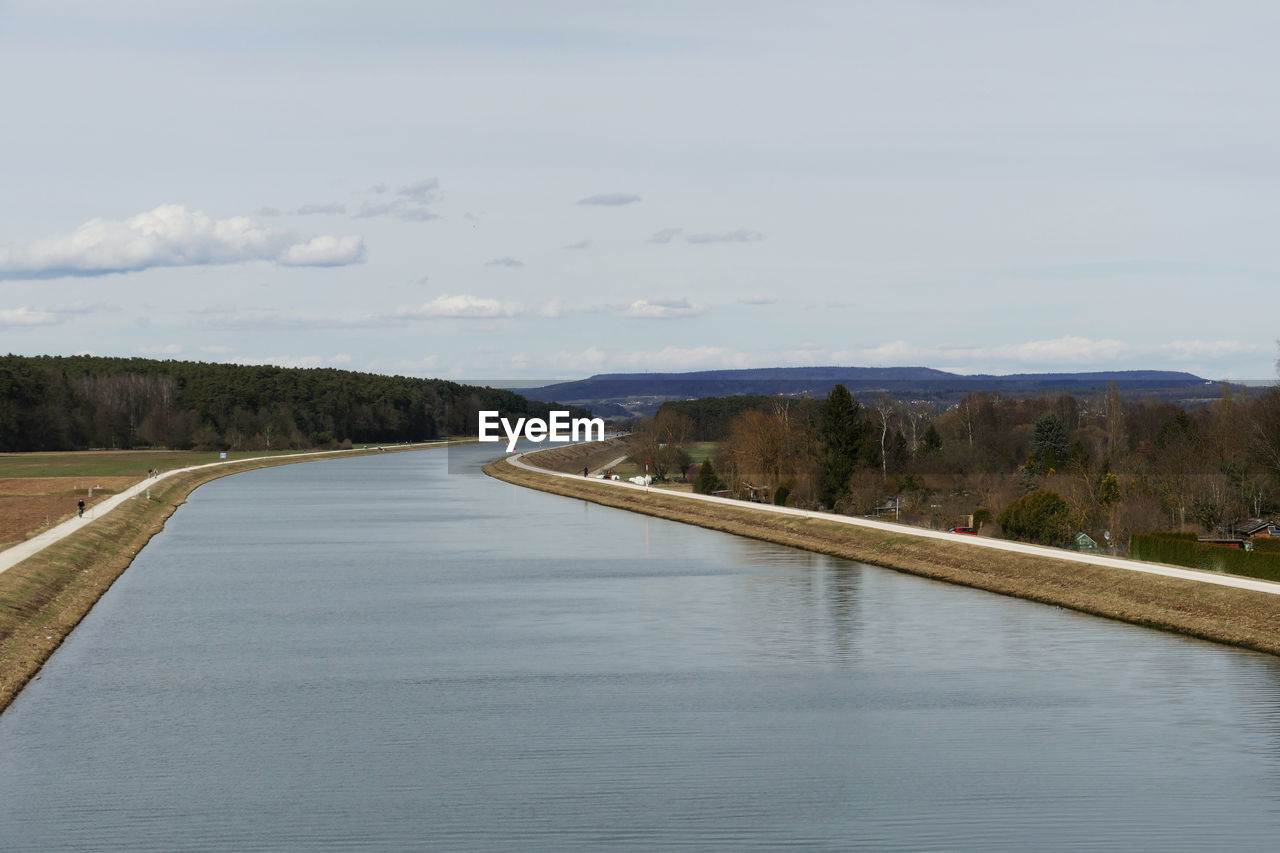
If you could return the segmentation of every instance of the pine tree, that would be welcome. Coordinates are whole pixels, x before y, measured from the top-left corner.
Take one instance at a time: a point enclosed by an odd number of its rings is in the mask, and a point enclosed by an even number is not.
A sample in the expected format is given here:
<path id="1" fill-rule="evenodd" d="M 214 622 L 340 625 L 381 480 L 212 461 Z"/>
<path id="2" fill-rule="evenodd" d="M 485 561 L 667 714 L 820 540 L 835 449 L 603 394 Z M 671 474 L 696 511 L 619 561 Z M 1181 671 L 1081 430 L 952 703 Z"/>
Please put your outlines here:
<path id="1" fill-rule="evenodd" d="M 823 410 L 819 433 L 819 441 L 822 455 L 819 479 L 819 498 L 826 507 L 833 508 L 840 499 L 848 498 L 850 491 L 850 481 L 856 461 L 865 454 L 868 444 L 869 428 L 861 413 L 861 408 L 843 384 L 837 384 L 828 395 Z"/>
<path id="2" fill-rule="evenodd" d="M 717 490 L 721 487 L 721 482 L 712 465 L 710 460 L 706 460 L 702 465 L 695 483 L 694 490 L 698 493 L 705 494 L 709 494 Z"/>

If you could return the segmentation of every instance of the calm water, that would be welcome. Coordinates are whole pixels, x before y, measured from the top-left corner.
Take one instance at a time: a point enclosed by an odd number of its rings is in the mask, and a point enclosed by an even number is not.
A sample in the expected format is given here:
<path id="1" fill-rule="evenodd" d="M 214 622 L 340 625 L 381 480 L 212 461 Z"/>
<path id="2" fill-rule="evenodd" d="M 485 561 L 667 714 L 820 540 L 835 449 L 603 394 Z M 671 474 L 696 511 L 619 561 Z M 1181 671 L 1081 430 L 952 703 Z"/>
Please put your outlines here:
<path id="1" fill-rule="evenodd" d="M 525 490 L 471 474 L 446 475 L 442 451 L 287 466 L 220 480 L 198 489 L 0 721 L 0 850 L 651 849 L 1274 849 L 1280 836 L 1280 661 L 1261 656 Z M 491 448 L 464 450 L 478 462 Z"/>

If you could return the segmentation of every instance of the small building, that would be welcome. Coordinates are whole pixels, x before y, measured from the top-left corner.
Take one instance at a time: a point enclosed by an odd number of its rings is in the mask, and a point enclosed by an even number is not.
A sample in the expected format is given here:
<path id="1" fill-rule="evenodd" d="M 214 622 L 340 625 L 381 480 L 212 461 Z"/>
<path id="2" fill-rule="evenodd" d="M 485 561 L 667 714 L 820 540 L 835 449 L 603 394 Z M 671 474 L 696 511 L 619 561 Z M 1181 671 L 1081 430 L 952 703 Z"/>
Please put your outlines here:
<path id="1" fill-rule="evenodd" d="M 1074 537 L 1075 545 L 1075 550 L 1083 552 L 1096 552 L 1098 549 L 1098 544 L 1092 537 L 1080 530 Z"/>
<path id="2" fill-rule="evenodd" d="M 1232 538 L 1238 538 L 1247 541 L 1257 537 L 1280 537 L 1280 529 L 1275 521 L 1259 519 L 1247 519 L 1235 524 L 1231 530 Z"/>

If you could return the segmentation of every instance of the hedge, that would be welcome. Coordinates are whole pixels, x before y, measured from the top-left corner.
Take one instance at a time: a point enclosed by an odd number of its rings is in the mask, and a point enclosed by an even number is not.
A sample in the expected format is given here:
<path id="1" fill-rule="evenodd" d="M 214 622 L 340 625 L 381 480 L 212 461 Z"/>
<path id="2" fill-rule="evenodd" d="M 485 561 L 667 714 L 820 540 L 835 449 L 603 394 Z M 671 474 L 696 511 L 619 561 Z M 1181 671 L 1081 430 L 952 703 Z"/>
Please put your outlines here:
<path id="1" fill-rule="evenodd" d="M 1193 534 L 1149 533 L 1132 535 L 1129 554 L 1135 559 L 1183 566 L 1196 569 L 1247 576 L 1260 579 L 1280 581 L 1280 553 L 1268 548 L 1261 550 L 1247 551 L 1229 546 L 1209 544 L 1196 540 Z"/>

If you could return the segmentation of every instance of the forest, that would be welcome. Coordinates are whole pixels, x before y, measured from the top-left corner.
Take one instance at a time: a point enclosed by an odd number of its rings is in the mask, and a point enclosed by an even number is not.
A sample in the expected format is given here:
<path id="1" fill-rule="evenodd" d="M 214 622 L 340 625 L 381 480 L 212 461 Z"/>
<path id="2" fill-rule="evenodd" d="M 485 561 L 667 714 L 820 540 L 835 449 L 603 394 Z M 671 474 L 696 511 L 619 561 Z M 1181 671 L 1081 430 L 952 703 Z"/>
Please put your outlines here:
<path id="1" fill-rule="evenodd" d="M 1016 398 L 977 391 L 952 405 L 881 398 L 863 406 L 839 385 L 823 400 L 792 397 L 727 397 L 665 403 L 654 418 L 638 424 L 640 451 L 660 476 L 695 480 L 699 491 L 726 490 L 734 496 L 860 515 L 878 514 L 937 529 L 972 525 L 1013 538 L 1063 546 L 1083 531 L 1104 547 L 1109 543 L 1124 549 L 1133 533 L 1163 530 L 1195 532 L 1209 537 L 1249 518 L 1268 518 L 1280 511 L 1280 387 L 1249 395 L 1224 383 L 1213 403 L 1188 408 L 1154 399 L 1126 399 L 1114 383 L 1102 393 L 1086 396 L 1055 394 Z M 720 442 L 704 471 L 691 464 L 683 446 L 694 441 Z"/>
<path id="2" fill-rule="evenodd" d="M 0 452 L 135 448 L 265 450 L 329 446 L 340 442 L 385 443 L 427 440 L 446 435 L 474 434 L 477 410 L 492 409 L 507 415 L 544 417 L 553 404 L 532 402 L 513 392 L 439 380 L 373 374 L 325 368 L 307 369 L 132 358 L 20 356 L 0 356 Z M 582 415 L 585 410 L 557 406 Z"/>

